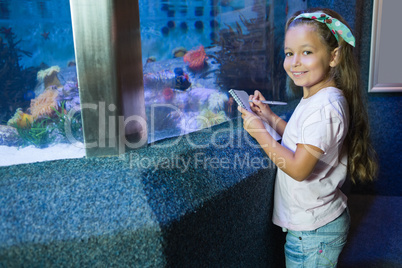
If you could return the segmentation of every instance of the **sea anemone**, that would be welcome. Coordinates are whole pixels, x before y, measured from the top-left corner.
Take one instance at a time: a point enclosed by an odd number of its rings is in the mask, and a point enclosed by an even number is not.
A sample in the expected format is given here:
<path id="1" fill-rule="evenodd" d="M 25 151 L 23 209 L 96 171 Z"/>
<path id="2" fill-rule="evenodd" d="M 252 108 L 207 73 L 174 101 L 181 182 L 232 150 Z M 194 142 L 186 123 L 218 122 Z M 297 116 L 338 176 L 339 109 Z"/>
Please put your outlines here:
<path id="1" fill-rule="evenodd" d="M 39 82 L 42 81 L 44 82 L 44 88 L 49 88 L 47 87 L 52 86 L 60 87 L 62 86 L 57 76 L 57 75 L 60 71 L 60 67 L 58 66 L 53 66 L 47 69 L 43 70 L 42 70 L 37 73 L 37 79 Z"/>
<path id="2" fill-rule="evenodd" d="M 21 108 L 17 108 L 16 112 L 12 118 L 7 122 L 7 125 L 15 127 L 17 126 L 21 128 L 29 128 L 33 122 L 33 116 L 29 114 L 24 113 Z"/>
<path id="3" fill-rule="evenodd" d="M 32 100 L 31 99 L 31 104 L 29 109 L 31 113 L 31 114 L 35 120 L 40 117 L 43 116 L 50 115 L 54 112 L 53 108 L 57 109 L 58 107 L 57 101 L 58 91 L 54 89 L 50 88 L 48 88 L 40 95 L 36 98 Z"/>
<path id="4" fill-rule="evenodd" d="M 197 49 L 195 50 L 191 50 L 184 55 L 184 62 L 188 63 L 189 68 L 193 70 L 199 70 L 203 69 L 205 64 L 205 60 L 207 59 L 205 51 L 203 46 L 202 45 Z"/>

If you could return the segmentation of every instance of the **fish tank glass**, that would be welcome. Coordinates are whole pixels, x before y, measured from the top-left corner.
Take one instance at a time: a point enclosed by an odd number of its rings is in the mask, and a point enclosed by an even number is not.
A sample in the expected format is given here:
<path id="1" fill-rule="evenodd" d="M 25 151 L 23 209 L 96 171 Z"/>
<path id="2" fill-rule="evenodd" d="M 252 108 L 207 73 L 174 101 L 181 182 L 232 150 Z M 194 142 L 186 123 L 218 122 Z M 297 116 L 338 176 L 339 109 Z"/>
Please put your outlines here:
<path id="1" fill-rule="evenodd" d="M 269 1 L 251 0 L 139 0 L 140 25 L 145 105 L 148 125 L 148 143 L 159 140 L 202 130 L 238 117 L 237 104 L 227 91 L 231 89 L 240 89 L 251 93 L 258 89 L 269 99 L 284 100 L 285 75 L 281 70 L 282 53 L 283 28 L 288 8 L 284 3 L 293 1 L 283 1 L 275 6 Z M 84 157 L 85 153 L 78 82 L 76 69 L 70 4 L 68 0 L 0 0 L 0 166 L 47 160 Z"/>
<path id="2" fill-rule="evenodd" d="M 281 98 L 279 89 L 284 80 L 274 79 L 274 70 L 277 63 L 275 50 L 273 8 L 271 1 L 221 0 L 170 1 L 166 0 L 139 1 L 143 69 L 146 110 L 149 123 L 149 142 L 167 137 L 181 135 L 213 126 L 238 116 L 236 103 L 228 92 L 231 89 L 240 89 L 252 93 L 256 89 L 262 91 L 267 98 L 279 100 Z"/>

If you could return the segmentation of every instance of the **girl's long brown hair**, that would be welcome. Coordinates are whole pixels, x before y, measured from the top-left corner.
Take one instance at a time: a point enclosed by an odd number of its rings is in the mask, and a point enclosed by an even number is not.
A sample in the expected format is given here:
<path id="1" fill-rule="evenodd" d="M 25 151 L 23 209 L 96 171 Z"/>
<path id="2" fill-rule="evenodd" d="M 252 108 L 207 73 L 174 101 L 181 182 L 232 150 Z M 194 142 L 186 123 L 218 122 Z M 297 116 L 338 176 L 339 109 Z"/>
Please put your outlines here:
<path id="1" fill-rule="evenodd" d="M 350 29 L 349 25 L 339 14 L 332 10 L 324 8 L 313 8 L 296 12 L 286 23 L 285 33 L 291 27 L 302 24 L 306 24 L 315 27 L 319 36 L 328 49 L 328 54 L 339 46 L 338 53 L 338 63 L 335 67 L 331 68 L 330 77 L 334 79 L 337 87 L 342 90 L 348 103 L 350 115 L 350 122 L 345 142 L 348 149 L 348 172 L 351 180 L 354 184 L 358 180 L 362 182 L 367 182 L 372 181 L 376 178 L 378 169 L 377 156 L 375 151 L 371 144 L 370 137 L 370 132 L 366 102 L 361 88 L 359 68 L 353 52 L 353 47 L 347 43 L 340 37 L 338 42 L 327 26 L 323 23 L 310 19 L 301 18 L 294 20 L 297 15 L 304 13 L 323 12 L 337 19 L 343 23 Z M 291 87 L 295 88 L 293 81 L 290 81 Z"/>

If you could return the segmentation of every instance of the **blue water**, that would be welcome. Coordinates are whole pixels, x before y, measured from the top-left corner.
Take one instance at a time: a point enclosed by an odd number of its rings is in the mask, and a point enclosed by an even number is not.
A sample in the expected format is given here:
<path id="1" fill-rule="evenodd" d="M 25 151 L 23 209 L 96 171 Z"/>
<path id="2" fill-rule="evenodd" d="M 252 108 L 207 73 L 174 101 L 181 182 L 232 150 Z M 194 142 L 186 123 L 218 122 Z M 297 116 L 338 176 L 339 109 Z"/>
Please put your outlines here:
<path id="1" fill-rule="evenodd" d="M 67 66 L 67 63 L 75 59 L 74 48 L 69 1 L 55 1 L 9 0 L 0 0 L 0 27 L 11 28 L 16 37 L 16 40 L 21 40 L 19 45 L 21 49 L 32 53 L 32 57 L 23 56 L 19 63 L 24 67 L 39 66 L 42 62 L 51 65 Z"/>
<path id="2" fill-rule="evenodd" d="M 217 34 L 221 26 L 226 27 L 224 23 L 229 24 L 238 19 L 238 14 L 233 16 L 233 12 L 240 9 L 244 14 L 245 0 L 227 1 L 202 0 L 188 1 L 184 0 L 168 1 L 147 1 L 143 0 L 139 2 L 143 59 L 144 63 L 148 57 L 154 57 L 159 60 L 172 58 L 172 51 L 176 48 L 183 47 L 189 50 L 202 45 L 206 47 L 213 45 L 211 37 Z M 224 16 L 230 13 L 230 16 Z"/>
<path id="3" fill-rule="evenodd" d="M 239 18 L 235 10 L 241 10 L 241 14 L 248 13 L 247 17 L 253 17 L 252 11 L 249 14 L 244 8 L 247 1 L 241 0 L 197 0 L 193 1 L 179 0 L 173 1 L 161 0 L 157 1 L 139 0 L 143 61 L 152 56 L 159 60 L 172 58 L 172 51 L 178 47 L 183 47 L 189 50 L 203 44 L 206 47 L 213 45 L 211 38 L 224 24 L 231 24 Z M 22 56 L 20 63 L 23 67 L 38 66 L 42 63 L 53 65 L 66 66 L 69 61 L 73 61 L 75 57 L 73 36 L 71 22 L 70 5 L 68 0 L 53 1 L 45 0 L 0 0 L 0 27 L 11 28 L 13 33 L 21 40 L 20 45 L 21 49 L 31 52 L 33 57 Z M 198 20 L 204 26 L 197 29 L 195 25 Z M 182 28 L 185 23 L 187 29 Z"/>

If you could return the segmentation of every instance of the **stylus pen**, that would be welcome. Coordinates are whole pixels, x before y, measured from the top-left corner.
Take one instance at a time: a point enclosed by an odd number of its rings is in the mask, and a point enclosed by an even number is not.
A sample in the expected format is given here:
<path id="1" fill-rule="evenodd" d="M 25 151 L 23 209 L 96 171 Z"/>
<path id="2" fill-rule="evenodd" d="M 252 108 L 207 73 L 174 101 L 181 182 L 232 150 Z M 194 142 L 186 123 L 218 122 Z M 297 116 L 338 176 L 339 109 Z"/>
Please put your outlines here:
<path id="1" fill-rule="evenodd" d="M 286 102 L 274 101 L 261 101 L 262 103 L 272 105 L 287 105 L 287 104 Z M 253 100 L 249 100 L 249 102 L 253 102 Z"/>

